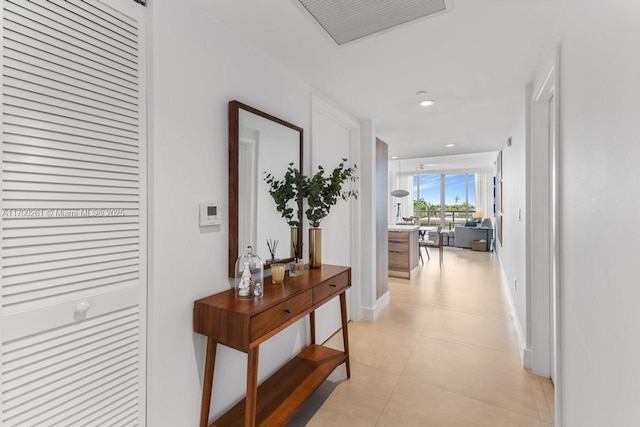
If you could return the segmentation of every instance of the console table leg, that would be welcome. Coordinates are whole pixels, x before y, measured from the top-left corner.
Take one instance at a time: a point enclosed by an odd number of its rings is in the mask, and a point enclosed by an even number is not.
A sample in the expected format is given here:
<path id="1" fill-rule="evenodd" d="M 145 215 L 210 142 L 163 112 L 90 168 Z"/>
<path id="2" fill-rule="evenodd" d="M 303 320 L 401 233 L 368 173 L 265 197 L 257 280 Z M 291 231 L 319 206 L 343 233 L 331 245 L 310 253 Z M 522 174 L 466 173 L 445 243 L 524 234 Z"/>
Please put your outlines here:
<path id="1" fill-rule="evenodd" d="M 255 427 L 256 423 L 257 386 L 258 378 L 258 369 L 259 349 L 258 345 L 248 351 L 247 380 L 246 406 L 245 415 L 245 427 Z"/>
<path id="2" fill-rule="evenodd" d="M 340 295 L 340 301 L 341 313 L 342 327 L 343 341 L 344 349 L 346 356 L 346 367 L 347 377 L 350 378 L 350 360 L 349 355 L 348 332 L 348 328 L 347 324 L 348 320 L 347 317 L 346 296 L 346 292 L 342 292 Z"/>
<path id="3" fill-rule="evenodd" d="M 210 408 L 215 360 L 216 354 L 217 342 L 211 338 L 207 338 L 207 345 L 205 367 L 203 382 L 203 390 L 201 408 L 200 427 L 207 427 Z"/>
<path id="4" fill-rule="evenodd" d="M 316 344 L 316 336 L 315 317 L 315 311 L 310 312 L 310 330 L 311 340 L 311 344 Z"/>

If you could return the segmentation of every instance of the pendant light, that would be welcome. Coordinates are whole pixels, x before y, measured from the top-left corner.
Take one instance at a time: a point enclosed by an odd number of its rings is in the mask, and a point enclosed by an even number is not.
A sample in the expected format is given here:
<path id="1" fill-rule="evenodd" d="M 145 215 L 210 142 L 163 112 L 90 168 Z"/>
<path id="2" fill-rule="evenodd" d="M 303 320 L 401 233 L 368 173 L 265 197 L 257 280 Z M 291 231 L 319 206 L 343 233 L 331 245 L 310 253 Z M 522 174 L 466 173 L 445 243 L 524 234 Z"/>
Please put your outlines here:
<path id="1" fill-rule="evenodd" d="M 396 189 L 392 191 L 391 191 L 390 195 L 394 197 L 401 198 L 407 197 L 410 193 L 406 190 L 402 189 Z M 398 173 L 399 179 L 398 181 L 400 181 L 401 175 L 401 163 L 400 159 L 398 159 L 399 171 Z"/>
<path id="2" fill-rule="evenodd" d="M 392 197 L 402 198 L 407 197 L 410 193 L 406 190 L 401 189 L 397 189 L 395 190 L 394 190 L 390 193 Z"/>
<path id="3" fill-rule="evenodd" d="M 410 193 L 406 190 L 398 188 L 390 192 L 390 196 L 398 198 L 403 198 L 408 197 Z M 396 206 L 396 223 L 400 223 L 401 213 L 401 207 L 402 203 L 397 201 Z M 401 179 L 401 162 L 398 158 L 398 178 L 399 176 L 398 183 Z"/>

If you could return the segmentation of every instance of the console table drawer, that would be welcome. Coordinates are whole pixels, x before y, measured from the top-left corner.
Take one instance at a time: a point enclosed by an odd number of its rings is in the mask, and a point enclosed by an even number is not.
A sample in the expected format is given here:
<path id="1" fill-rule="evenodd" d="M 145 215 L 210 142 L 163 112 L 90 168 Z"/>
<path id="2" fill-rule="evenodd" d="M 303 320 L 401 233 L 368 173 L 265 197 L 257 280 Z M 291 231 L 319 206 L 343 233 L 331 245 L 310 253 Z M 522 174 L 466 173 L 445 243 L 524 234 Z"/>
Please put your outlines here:
<path id="1" fill-rule="evenodd" d="M 314 288 L 313 289 L 313 303 L 316 304 L 328 298 L 341 292 L 344 288 L 348 286 L 349 282 L 349 272 L 345 272 L 341 274 Z"/>
<path id="2" fill-rule="evenodd" d="M 308 310 L 312 307 L 312 292 L 310 290 L 302 293 L 274 306 L 263 312 L 251 317 L 251 341 L 253 341 Z"/>

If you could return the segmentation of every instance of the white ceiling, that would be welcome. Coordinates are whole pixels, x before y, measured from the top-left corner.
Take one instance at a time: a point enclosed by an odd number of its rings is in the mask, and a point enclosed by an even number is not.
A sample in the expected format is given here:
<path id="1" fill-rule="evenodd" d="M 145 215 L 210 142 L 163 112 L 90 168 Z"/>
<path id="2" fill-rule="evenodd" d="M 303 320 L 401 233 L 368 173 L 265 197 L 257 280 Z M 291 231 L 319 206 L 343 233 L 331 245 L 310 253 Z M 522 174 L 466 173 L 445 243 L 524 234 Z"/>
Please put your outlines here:
<path id="1" fill-rule="evenodd" d="M 434 157 L 389 160 L 389 170 L 398 171 L 404 174 L 414 175 L 417 171 L 420 174 L 437 174 L 444 173 L 448 174 L 459 173 L 493 172 L 498 152 L 484 152 L 477 153 L 450 155 Z"/>
<path id="2" fill-rule="evenodd" d="M 564 0 L 454 0 L 453 11 L 406 25 L 338 48 L 292 0 L 212 0 L 209 6 L 224 26 L 286 67 L 360 119 L 375 119 L 379 137 L 389 143 L 391 153 L 402 158 L 413 158 L 479 152 L 497 151 L 505 146 L 509 128 L 522 104 L 525 84 L 532 82 L 535 69 L 547 44 Z M 437 104 L 426 108 L 417 106 L 416 92 L 424 89 Z M 447 143 L 456 143 L 454 148 L 444 148 Z"/>

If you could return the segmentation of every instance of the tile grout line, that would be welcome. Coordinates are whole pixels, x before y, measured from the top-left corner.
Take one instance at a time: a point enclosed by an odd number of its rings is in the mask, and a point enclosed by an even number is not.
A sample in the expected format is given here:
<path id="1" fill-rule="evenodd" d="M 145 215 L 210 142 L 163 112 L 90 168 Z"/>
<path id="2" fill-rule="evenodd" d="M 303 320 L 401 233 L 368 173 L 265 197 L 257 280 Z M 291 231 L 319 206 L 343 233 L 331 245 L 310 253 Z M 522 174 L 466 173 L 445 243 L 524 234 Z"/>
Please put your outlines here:
<path id="1" fill-rule="evenodd" d="M 452 390 L 448 388 L 443 387 L 442 385 L 434 384 L 430 382 L 421 382 L 413 380 L 410 378 L 404 378 L 407 380 L 416 383 L 438 388 L 459 396 L 462 396 L 469 399 L 486 404 L 487 405 L 524 416 L 538 421 L 542 421 L 541 419 L 516 410 L 511 408 L 507 408 L 503 406 L 498 405 L 494 403 L 483 400 L 473 396 L 468 395 L 462 392 Z M 537 414 L 539 415 L 538 410 L 536 405 L 535 409 Z"/>
<path id="2" fill-rule="evenodd" d="M 498 350 L 475 344 L 453 340 L 441 339 L 425 336 L 424 332 L 427 328 L 434 311 L 437 309 L 461 313 L 482 316 L 489 319 L 502 319 L 508 321 L 512 318 L 510 317 L 496 316 L 459 310 L 450 309 L 439 307 L 440 301 L 444 292 L 447 288 L 446 283 L 440 290 L 437 297 L 435 306 L 431 313 L 423 331 L 421 334 L 420 339 L 429 339 L 438 340 L 442 342 L 456 343 L 472 347 L 484 349 L 502 354 L 504 355 L 506 352 L 502 350 Z M 522 415 L 537 421 L 541 421 L 540 414 L 537 405 L 535 406 L 535 410 L 539 417 L 532 417 L 526 414 L 506 408 L 460 393 L 437 386 L 436 387 L 454 394 L 468 398 L 488 405 Z M 507 296 L 502 292 L 501 298 L 494 298 L 506 303 Z M 408 361 L 407 362 L 401 373 L 401 377 L 403 377 Z M 502 286 L 501 279 L 497 279 L 501 288 Z M 417 344 L 412 351 L 411 357 L 415 351 L 417 346 Z M 419 382 L 407 378 L 407 380 L 419 383 Z M 532 396 L 535 401 L 535 396 L 532 389 Z M 426 382 L 427 385 L 434 386 L 433 384 Z M 531 388 L 530 380 L 529 382 L 529 388 Z"/>
<path id="3" fill-rule="evenodd" d="M 553 403 L 554 397 L 553 395 L 549 397 L 543 386 L 542 388 L 542 383 L 539 377 L 538 379 L 538 383 L 539 381 L 545 400 L 545 402 L 548 408 L 550 413 L 556 412 L 555 411 L 555 406 L 554 408 L 553 412 L 552 409 L 550 402 L 549 404 L 549 398 L 550 398 Z M 555 387 L 554 389 L 554 395 L 555 393 Z M 554 387 L 553 384 L 552 382 L 552 387 Z"/>
<path id="4" fill-rule="evenodd" d="M 510 350 L 508 350 L 485 346 L 478 344 L 449 338 L 439 337 L 426 335 L 421 338 L 438 341 L 475 347 L 481 349 L 487 350 L 500 353 L 505 353 Z M 519 354 L 517 351 L 517 343 L 516 346 L 516 351 L 513 358 L 519 359 Z M 507 357 L 513 357 L 508 354 L 507 353 Z"/>
<path id="5" fill-rule="evenodd" d="M 425 265 L 419 274 L 406 282 L 389 283 L 390 303 L 387 307 L 387 321 L 382 324 L 372 323 L 366 327 L 359 328 L 365 339 L 371 333 L 380 334 L 386 342 L 396 342 L 393 337 L 407 336 L 396 343 L 402 347 L 402 360 L 408 354 L 406 361 L 395 359 L 394 366 L 397 372 L 389 372 L 382 366 L 372 366 L 381 363 L 373 359 L 369 360 L 372 364 L 357 362 L 364 366 L 391 375 L 384 390 L 387 394 L 375 418 L 371 417 L 366 425 L 383 426 L 385 420 L 393 422 L 385 414 L 392 415 L 397 404 L 396 394 L 401 397 L 403 381 L 438 389 L 457 397 L 451 398 L 464 406 L 464 399 L 486 406 L 488 411 L 503 410 L 506 417 L 518 416 L 531 420 L 531 424 L 548 425 L 549 414 L 544 412 L 545 408 L 550 412 L 547 398 L 549 386 L 544 389 L 537 378 L 527 371 L 526 382 L 518 373 L 516 362 L 520 357 L 516 347 L 512 349 L 487 346 L 481 343 L 509 343 L 514 333 L 510 315 L 505 316 L 439 307 L 447 301 L 474 304 L 474 294 L 479 294 L 477 304 L 492 313 L 500 313 L 499 302 L 506 303 L 508 296 L 504 292 L 501 275 L 493 278 L 494 267 L 487 273 L 481 270 L 466 270 L 467 274 L 459 274 L 458 263 L 464 268 L 465 256 L 461 255 L 451 254 L 452 269 L 432 265 L 430 269 Z M 498 363 L 504 363 L 508 373 L 514 373 L 511 382 L 516 388 L 519 397 L 512 399 L 495 399 L 478 389 L 471 389 L 440 381 L 433 382 L 436 378 L 429 375 L 421 375 L 419 379 L 406 376 L 421 361 L 418 348 L 429 342 L 463 346 L 473 352 L 483 351 L 490 360 L 493 356 Z M 435 310 L 461 314 L 457 317 L 469 316 L 468 322 L 486 322 L 488 329 L 495 332 L 495 339 L 484 340 L 478 338 L 480 344 L 463 340 L 467 337 L 471 339 L 478 334 L 458 333 L 457 326 L 450 329 L 447 314 L 440 314 L 434 319 Z M 482 283 L 482 287 L 465 292 L 459 288 L 479 273 L 492 278 Z M 484 289 L 491 293 L 488 301 L 483 300 Z M 496 286 L 501 290 L 500 295 L 492 295 Z M 538 380 L 539 392 L 534 390 L 534 380 Z M 438 332 L 443 336 L 430 336 L 429 333 Z M 428 301 L 430 304 L 421 304 L 416 301 Z M 426 321 L 421 325 L 426 313 Z M 395 309 L 391 312 L 392 304 Z"/>
<path id="6" fill-rule="evenodd" d="M 385 403 L 385 404 L 376 421 L 375 426 L 378 426 L 385 411 L 388 406 L 391 399 L 398 387 L 401 379 L 411 358 L 416 350 L 419 340 L 430 321 L 434 311 L 435 311 L 435 306 L 431 308 L 428 318 L 426 322 L 420 335 L 416 341 L 413 345 L 413 348 L 407 360 L 404 364 L 403 368 L 399 374 L 395 384 Z"/>
<path id="7" fill-rule="evenodd" d="M 530 385 L 533 391 L 534 386 L 531 381 L 535 381 L 540 389 L 543 398 L 542 402 L 547 410 L 550 418 L 553 419 L 554 415 L 550 408 L 546 398 L 546 395 L 542 386 L 540 382 L 539 376 L 536 375 L 531 372 L 529 373 L 530 379 Z M 550 422 L 544 419 L 543 419 L 539 409 L 538 410 L 539 416 L 539 420 L 546 423 Z M 534 391 L 534 398 L 537 404 L 540 400 L 535 397 L 536 393 Z M 554 419 L 552 424 L 555 424 Z"/>
<path id="8" fill-rule="evenodd" d="M 425 385 L 442 390 L 448 393 L 455 395 L 460 396 L 466 399 L 472 400 L 479 403 L 490 406 L 497 409 L 519 415 L 538 421 L 544 421 L 539 418 L 530 416 L 521 412 L 512 409 L 497 405 L 493 403 L 484 401 L 468 395 L 442 387 L 442 386 L 429 383 L 424 383 L 414 380 L 410 378 L 403 378 L 406 380 L 413 383 L 421 385 Z"/>
<path id="9" fill-rule="evenodd" d="M 511 316 L 505 317 L 504 316 L 492 315 L 484 313 L 480 313 L 462 310 L 458 309 L 454 309 L 445 307 L 437 307 L 436 305 L 435 309 L 454 312 L 467 314 L 481 316 L 490 319 L 500 319 L 504 320 L 511 321 Z"/>
<path id="10" fill-rule="evenodd" d="M 388 396 L 383 407 L 378 416 L 376 420 L 375 427 L 379 424 L 382 417 L 386 409 L 387 408 L 392 397 L 397 388 L 401 378 L 401 375 L 397 375 L 397 378 L 392 390 L 391 391 Z"/>

